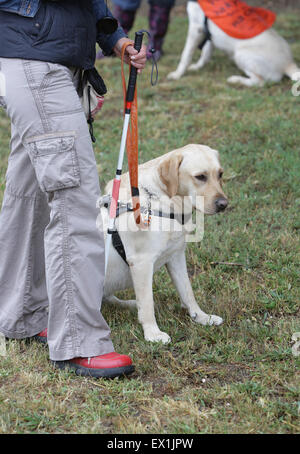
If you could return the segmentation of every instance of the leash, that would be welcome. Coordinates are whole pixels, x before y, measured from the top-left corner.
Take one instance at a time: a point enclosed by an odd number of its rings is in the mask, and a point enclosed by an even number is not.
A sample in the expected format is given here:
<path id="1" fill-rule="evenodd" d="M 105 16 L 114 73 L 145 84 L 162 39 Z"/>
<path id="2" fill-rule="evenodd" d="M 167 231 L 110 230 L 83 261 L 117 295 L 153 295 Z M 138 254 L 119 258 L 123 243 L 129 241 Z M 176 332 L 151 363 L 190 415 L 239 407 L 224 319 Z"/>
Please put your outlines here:
<path id="1" fill-rule="evenodd" d="M 124 99 L 124 119 L 122 135 L 116 172 L 113 183 L 112 196 L 109 213 L 109 223 L 107 233 L 105 248 L 105 273 L 107 270 L 109 254 L 111 245 L 113 232 L 115 231 L 115 222 L 117 210 L 122 171 L 125 150 L 127 143 L 127 136 L 128 132 L 132 106 L 133 102 L 136 97 L 136 88 L 137 70 L 134 66 L 130 65 L 130 72 L 126 96 Z M 136 170 L 130 178 L 132 186 L 136 188 L 134 192 L 134 201 L 136 213 L 139 218 L 135 220 L 140 222 L 138 185 L 137 182 L 138 174 Z M 143 39 L 143 32 L 136 32 L 135 37 L 134 48 L 139 52 L 141 48 Z M 123 65 L 126 47 L 130 44 L 126 43 L 123 46 L 121 54 L 122 62 L 122 77 L 123 85 L 124 87 L 125 79 Z M 136 153 L 129 151 L 130 162 L 132 168 L 136 168 L 137 164 L 137 160 Z M 133 135 L 131 132 L 130 147 L 134 147 L 133 142 L 137 144 L 137 133 Z M 132 111 L 135 111 L 135 115 L 137 116 L 136 102 Z"/>
<path id="2" fill-rule="evenodd" d="M 123 90 L 124 102 L 124 115 L 129 117 L 128 128 L 126 142 L 126 149 L 127 155 L 131 189 L 133 212 L 136 224 L 140 227 L 141 221 L 140 205 L 138 183 L 138 117 L 137 94 L 136 79 L 138 70 L 132 71 L 132 67 L 130 64 L 130 73 L 128 85 L 128 89 L 126 91 L 126 83 L 124 69 L 124 59 L 126 48 L 133 44 L 129 43 L 125 43 L 122 48 L 121 57 L 121 69 Z M 142 42 L 143 36 L 143 32 L 137 32 L 136 37 Z M 135 42 L 135 48 L 137 49 Z"/>
<path id="3" fill-rule="evenodd" d="M 142 228 L 148 225 L 148 223 L 143 223 L 141 218 L 140 203 L 138 184 L 138 114 L 137 91 L 134 75 L 138 71 L 134 68 L 136 72 L 131 72 L 131 64 L 130 67 L 130 74 L 128 88 L 126 91 L 126 83 L 124 69 L 124 57 L 126 49 L 131 43 L 124 43 L 121 54 L 121 69 L 123 90 L 124 102 L 124 115 L 130 114 L 130 118 L 126 143 L 126 147 L 130 180 L 133 212 L 135 221 L 138 227 Z M 157 63 L 154 58 L 155 49 L 151 49 L 152 57 L 151 84 L 153 86 L 157 84 L 158 78 L 158 70 Z M 145 32 L 150 39 L 150 33 L 146 30 L 142 29 L 136 33 L 136 37 L 142 41 Z M 156 77 L 154 81 L 154 67 L 156 71 Z"/>
<path id="4" fill-rule="evenodd" d="M 138 183 L 138 119 L 137 96 L 136 82 L 137 78 L 137 68 L 130 64 L 129 67 L 129 78 L 126 90 L 126 85 L 124 69 L 124 59 L 126 48 L 132 43 L 124 43 L 121 53 L 121 63 L 122 81 L 124 97 L 124 121 L 116 174 L 113 182 L 112 197 L 109 212 L 109 223 L 107 233 L 105 249 L 105 271 L 106 273 L 108 263 L 109 253 L 113 235 L 116 230 L 115 223 L 118 207 L 118 202 L 121 179 L 125 148 L 127 153 L 132 200 L 133 212 L 136 225 L 140 228 L 145 228 L 146 224 L 142 222 L 140 206 Z M 142 46 L 144 33 L 150 34 L 145 30 L 139 30 L 135 35 L 134 48 L 139 52 Z M 155 82 L 153 84 L 153 66 L 151 76 L 151 84 L 154 85 L 157 83 L 158 75 L 157 65 L 156 68 L 157 73 Z M 152 53 L 156 52 L 152 49 Z"/>

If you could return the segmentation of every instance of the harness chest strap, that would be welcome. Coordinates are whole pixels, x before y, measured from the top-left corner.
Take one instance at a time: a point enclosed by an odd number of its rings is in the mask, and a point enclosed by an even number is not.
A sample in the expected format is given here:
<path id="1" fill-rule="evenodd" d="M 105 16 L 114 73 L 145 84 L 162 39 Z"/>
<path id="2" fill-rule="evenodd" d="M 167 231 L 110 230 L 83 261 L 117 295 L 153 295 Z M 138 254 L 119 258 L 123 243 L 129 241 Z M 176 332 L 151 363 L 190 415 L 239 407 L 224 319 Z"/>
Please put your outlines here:
<path id="1" fill-rule="evenodd" d="M 140 209 L 142 213 L 152 216 L 160 217 L 169 219 L 174 220 L 178 222 L 183 225 L 190 219 L 192 215 L 191 213 L 185 214 L 186 213 L 177 214 L 173 212 L 166 213 L 161 210 L 152 209 L 150 204 L 148 207 L 140 206 Z M 128 203 L 124 203 L 118 202 L 116 208 L 116 213 L 115 218 L 119 217 L 122 214 L 126 212 L 134 212 L 133 207 Z M 101 197 L 99 206 L 101 207 L 103 206 L 109 210 L 110 210 L 110 206 L 113 200 L 110 194 Z"/>
<path id="2" fill-rule="evenodd" d="M 187 214 L 183 213 L 181 214 L 177 214 L 173 212 L 165 213 L 160 210 L 152 210 L 148 205 L 148 208 L 144 207 L 140 207 L 141 211 L 145 213 L 147 212 L 149 217 L 154 216 L 166 218 L 176 221 L 183 225 L 190 219 L 192 215 L 191 213 Z M 128 265 L 125 249 L 122 241 L 118 231 L 116 229 L 111 232 L 112 236 L 112 243 L 115 249 L 121 257 L 126 264 Z M 133 208 L 127 203 L 122 203 L 118 202 L 117 204 L 115 218 L 126 212 L 132 212 Z M 112 202 L 112 198 L 110 195 L 106 195 L 101 198 L 100 202 L 99 207 L 103 206 L 109 210 Z"/>

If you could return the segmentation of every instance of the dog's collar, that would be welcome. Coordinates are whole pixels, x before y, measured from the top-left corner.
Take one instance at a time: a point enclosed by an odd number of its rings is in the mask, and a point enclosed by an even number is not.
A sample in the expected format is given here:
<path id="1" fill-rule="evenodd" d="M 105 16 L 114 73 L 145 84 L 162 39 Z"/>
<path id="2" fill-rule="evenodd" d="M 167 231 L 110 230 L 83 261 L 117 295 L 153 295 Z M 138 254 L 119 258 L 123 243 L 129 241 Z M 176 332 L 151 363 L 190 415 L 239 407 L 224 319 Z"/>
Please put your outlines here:
<path id="1" fill-rule="evenodd" d="M 150 191 L 149 189 L 142 185 L 140 185 L 141 189 L 143 189 L 146 193 L 149 199 L 153 198 L 157 200 L 161 199 L 160 198 L 158 195 Z"/>
<path id="2" fill-rule="evenodd" d="M 183 225 L 191 218 L 192 214 L 193 213 L 184 214 L 186 213 L 178 214 L 177 214 L 173 212 L 168 213 L 168 214 L 163 212 L 162 210 L 158 210 L 152 209 L 151 200 L 152 199 L 154 199 L 159 200 L 160 198 L 158 195 L 152 192 L 147 188 L 141 184 L 141 188 L 144 190 L 148 197 L 148 209 L 147 207 L 148 214 L 148 218 L 152 216 L 162 217 L 171 219 L 176 221 Z"/>

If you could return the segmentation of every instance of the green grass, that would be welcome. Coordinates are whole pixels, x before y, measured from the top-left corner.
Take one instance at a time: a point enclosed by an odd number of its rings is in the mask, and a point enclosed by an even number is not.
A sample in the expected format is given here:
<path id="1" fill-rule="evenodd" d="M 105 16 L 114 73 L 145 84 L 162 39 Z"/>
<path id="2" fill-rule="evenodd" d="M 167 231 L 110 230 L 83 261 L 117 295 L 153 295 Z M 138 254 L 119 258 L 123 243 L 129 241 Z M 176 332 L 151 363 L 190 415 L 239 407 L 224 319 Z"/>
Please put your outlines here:
<path id="1" fill-rule="evenodd" d="M 155 89 L 150 86 L 150 67 L 139 79 L 139 107 L 140 161 L 144 162 L 188 143 L 203 143 L 218 149 L 225 172 L 225 191 L 230 200 L 230 207 L 224 215 L 206 218 L 204 241 L 190 245 L 187 253 L 190 278 L 197 299 L 204 310 L 222 316 L 225 320 L 221 327 L 205 327 L 194 324 L 180 307 L 179 298 L 165 270 L 155 274 L 154 287 L 157 320 L 161 329 L 172 336 L 172 344 L 164 346 L 146 343 L 135 313 L 119 308 L 103 307 L 103 313 L 111 328 L 116 351 L 132 354 L 136 369 L 132 378 L 109 381 L 79 378 L 68 372 L 55 371 L 49 363 L 47 349 L 33 343 L 29 345 L 22 341 L 10 341 L 7 345 L 7 356 L 0 359 L 0 433 L 299 433 L 299 360 L 292 355 L 292 334 L 300 331 L 299 314 L 299 208 L 300 202 L 299 117 L 300 97 L 294 98 L 291 93 L 291 80 L 285 79 L 279 84 L 250 89 L 227 86 L 226 77 L 239 72 L 224 55 L 219 52 L 202 72 L 186 74 L 178 83 L 166 81 L 166 74 L 175 68 L 184 43 L 187 26 L 187 17 L 173 17 L 165 45 L 166 54 L 159 65 L 160 83 Z M 95 148 L 102 187 L 114 175 L 122 125 L 122 101 L 119 59 L 106 59 L 99 66 L 109 88 L 102 114 L 96 124 L 97 144 Z M 300 19 L 297 11 L 279 14 L 276 28 L 289 40 L 296 59 L 300 63 Z M 2 112 L 0 119 L 0 200 L 3 195 L 9 140 L 9 123 Z M 235 262 L 242 266 L 213 265 L 212 262 Z M 139 18 L 136 29 L 147 26 L 146 18 Z M 134 295 L 130 289 L 124 296 Z"/>

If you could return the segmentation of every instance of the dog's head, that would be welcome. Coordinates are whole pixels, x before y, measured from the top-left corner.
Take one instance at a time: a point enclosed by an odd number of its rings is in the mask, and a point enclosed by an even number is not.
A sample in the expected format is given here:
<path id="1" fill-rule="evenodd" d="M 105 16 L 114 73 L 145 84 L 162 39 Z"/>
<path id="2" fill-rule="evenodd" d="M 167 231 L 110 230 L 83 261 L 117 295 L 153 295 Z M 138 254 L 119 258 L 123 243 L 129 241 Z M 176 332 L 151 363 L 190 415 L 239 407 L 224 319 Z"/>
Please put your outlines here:
<path id="1" fill-rule="evenodd" d="M 220 165 L 218 152 L 215 150 L 203 145 L 197 145 L 191 144 L 167 154 L 160 164 L 158 170 L 160 178 L 169 197 L 179 196 L 184 197 L 188 196 L 191 198 L 193 207 L 203 211 L 203 201 L 202 197 L 204 197 L 204 214 L 214 214 L 225 210 L 228 204 L 228 200 L 223 191 L 222 186 L 222 180 L 223 170 Z"/>

